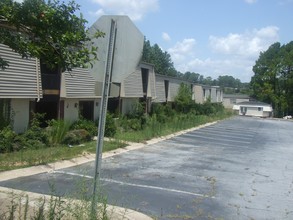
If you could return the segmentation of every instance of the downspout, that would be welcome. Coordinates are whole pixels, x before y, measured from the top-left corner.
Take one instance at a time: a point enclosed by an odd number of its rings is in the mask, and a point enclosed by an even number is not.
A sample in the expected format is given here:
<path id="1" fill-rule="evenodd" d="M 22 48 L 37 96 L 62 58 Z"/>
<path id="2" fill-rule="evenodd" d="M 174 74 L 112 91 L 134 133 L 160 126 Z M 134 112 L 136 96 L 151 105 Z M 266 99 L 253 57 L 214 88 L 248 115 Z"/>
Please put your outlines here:
<path id="1" fill-rule="evenodd" d="M 40 84 L 39 75 L 39 63 L 37 57 L 36 59 L 36 72 L 37 86 L 37 102 L 41 101 L 40 100 L 40 95 L 39 82 Z"/>

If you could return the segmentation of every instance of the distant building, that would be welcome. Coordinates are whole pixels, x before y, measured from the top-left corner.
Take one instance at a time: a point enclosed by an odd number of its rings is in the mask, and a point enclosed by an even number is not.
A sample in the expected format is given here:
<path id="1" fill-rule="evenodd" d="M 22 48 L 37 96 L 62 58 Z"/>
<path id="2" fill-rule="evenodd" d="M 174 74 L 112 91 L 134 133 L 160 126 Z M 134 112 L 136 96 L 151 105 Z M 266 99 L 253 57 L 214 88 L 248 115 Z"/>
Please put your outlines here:
<path id="1" fill-rule="evenodd" d="M 252 100 L 249 95 L 243 94 L 223 94 L 223 104 L 225 108 L 232 109 L 235 104 L 242 102 L 247 102 L 251 100 Z"/>
<path id="2" fill-rule="evenodd" d="M 222 103 L 223 99 L 223 91 L 219 86 L 215 86 L 203 85 L 196 84 L 193 86 L 193 90 L 194 98 L 195 102 L 198 103 L 202 104 L 210 99 L 211 103 Z"/>
<path id="3" fill-rule="evenodd" d="M 238 103 L 233 106 L 233 110 L 240 115 L 247 116 L 266 117 L 272 117 L 273 111 L 272 106 L 269 104 L 257 101 L 245 101 L 247 102 L 242 102 Z"/>

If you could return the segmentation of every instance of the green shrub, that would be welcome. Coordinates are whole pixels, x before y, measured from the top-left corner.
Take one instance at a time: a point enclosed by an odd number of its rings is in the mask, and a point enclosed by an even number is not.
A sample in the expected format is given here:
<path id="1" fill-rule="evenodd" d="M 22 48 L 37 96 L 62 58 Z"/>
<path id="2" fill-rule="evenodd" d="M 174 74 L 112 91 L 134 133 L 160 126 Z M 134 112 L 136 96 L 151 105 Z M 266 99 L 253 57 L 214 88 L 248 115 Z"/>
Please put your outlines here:
<path id="1" fill-rule="evenodd" d="M 6 126 L 8 127 L 4 127 L 1 131 L 0 129 L 0 153 L 5 153 L 14 151 L 13 150 L 13 146 L 14 140 L 16 136 L 15 132 L 14 132 L 10 126 Z"/>
<path id="2" fill-rule="evenodd" d="M 89 120 L 81 119 L 77 121 L 76 121 L 70 126 L 70 130 L 74 130 L 83 129 L 87 131 L 92 137 L 97 135 L 97 127 L 95 123 L 95 122 Z"/>
<path id="3" fill-rule="evenodd" d="M 142 129 L 142 126 L 141 119 L 137 118 L 129 118 L 125 116 L 120 119 L 119 120 L 119 125 L 122 129 L 124 131 L 131 131 L 129 130 L 137 131 Z"/>
<path id="4" fill-rule="evenodd" d="M 63 139 L 63 143 L 66 144 L 74 145 L 79 144 L 83 142 L 89 141 L 91 140 L 91 136 L 89 132 L 87 130 L 83 129 L 75 129 L 77 130 L 72 130 L 67 132 L 64 137 Z"/>
<path id="5" fill-rule="evenodd" d="M 117 132 L 117 128 L 113 115 L 109 113 L 107 113 L 106 118 L 105 131 L 104 135 L 107 137 L 114 137 Z"/>
<path id="6" fill-rule="evenodd" d="M 70 126 L 70 123 L 63 120 L 54 120 L 54 119 L 48 122 L 49 127 L 46 128 L 47 133 L 48 131 L 49 141 L 50 145 L 54 145 L 62 143 L 64 137 L 68 131 Z"/>
<path id="7" fill-rule="evenodd" d="M 25 148 L 30 149 L 37 149 L 47 147 L 49 146 L 49 138 L 48 134 L 45 129 L 41 128 L 41 121 L 43 121 L 45 114 L 35 113 L 34 112 L 33 117 L 33 118 L 30 123 L 29 129 L 27 130 L 22 134 L 17 136 L 15 140 L 14 145 L 16 150 L 20 150 Z"/>

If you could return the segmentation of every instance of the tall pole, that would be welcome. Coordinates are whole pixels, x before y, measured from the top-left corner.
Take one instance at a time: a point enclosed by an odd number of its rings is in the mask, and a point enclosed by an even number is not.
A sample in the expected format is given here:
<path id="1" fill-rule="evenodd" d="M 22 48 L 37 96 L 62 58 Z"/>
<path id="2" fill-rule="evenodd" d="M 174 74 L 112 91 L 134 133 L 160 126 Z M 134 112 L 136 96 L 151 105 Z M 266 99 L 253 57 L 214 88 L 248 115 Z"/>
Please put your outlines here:
<path id="1" fill-rule="evenodd" d="M 106 119 L 108 99 L 109 90 L 112 71 L 112 70 L 114 51 L 116 32 L 116 22 L 113 20 L 111 20 L 111 23 L 109 41 L 107 59 L 105 74 L 104 78 L 102 96 L 100 110 L 98 129 L 98 133 L 96 147 L 95 172 L 94 174 L 93 189 L 93 194 L 91 212 L 91 217 L 92 219 L 96 219 L 97 213 L 97 187 L 99 183 L 101 166 L 103 145 L 104 133 Z"/>

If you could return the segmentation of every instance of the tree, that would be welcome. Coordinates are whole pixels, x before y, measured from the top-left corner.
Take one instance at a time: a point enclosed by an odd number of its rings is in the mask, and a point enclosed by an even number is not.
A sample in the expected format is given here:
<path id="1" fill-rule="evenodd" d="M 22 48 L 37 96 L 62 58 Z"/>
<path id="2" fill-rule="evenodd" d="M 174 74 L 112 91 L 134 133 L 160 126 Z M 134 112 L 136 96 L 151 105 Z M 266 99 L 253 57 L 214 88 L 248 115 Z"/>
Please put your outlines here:
<path id="1" fill-rule="evenodd" d="M 154 65 L 155 71 L 158 74 L 172 76 L 176 76 L 179 74 L 178 73 L 174 67 L 170 54 L 167 52 L 162 50 L 158 45 L 159 44 L 154 44 L 152 47 L 149 40 L 145 40 L 144 45 L 142 59 L 142 61 L 149 63 L 151 63 Z"/>
<path id="2" fill-rule="evenodd" d="M 192 98 L 192 92 L 190 88 L 187 84 L 181 83 L 179 88 L 177 96 L 176 96 L 174 101 L 175 105 L 175 109 L 179 112 L 187 113 L 191 108 L 193 103 Z"/>
<path id="3" fill-rule="evenodd" d="M 262 101 L 272 104 L 274 109 L 275 115 L 279 117 L 283 116 L 285 114 L 293 114 L 293 88 L 292 90 L 293 84 L 293 42 L 283 45 L 277 42 L 271 45 L 266 51 L 261 53 L 253 68 L 254 75 L 251 80 L 251 86 L 253 90 L 253 96 Z"/>
<path id="4" fill-rule="evenodd" d="M 72 0 L 67 4 L 58 0 L 24 0 L 21 4 L 12 0 L 1 0 L 0 5 L 0 43 L 5 44 L 24 57 L 35 57 L 41 59 L 49 68 L 53 69 L 58 68 L 59 72 L 71 69 L 75 67 L 83 67 L 97 59 L 97 48 L 93 46 L 91 39 L 105 36 L 102 32 L 98 31 L 91 37 L 85 27 L 87 22 L 80 13 L 79 17 L 76 15 L 81 7 Z M 10 64 L 0 57 L 0 68 L 5 68 Z"/>

